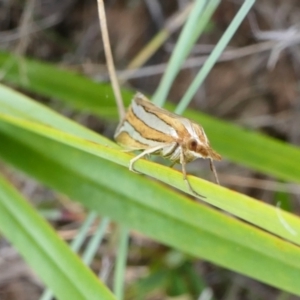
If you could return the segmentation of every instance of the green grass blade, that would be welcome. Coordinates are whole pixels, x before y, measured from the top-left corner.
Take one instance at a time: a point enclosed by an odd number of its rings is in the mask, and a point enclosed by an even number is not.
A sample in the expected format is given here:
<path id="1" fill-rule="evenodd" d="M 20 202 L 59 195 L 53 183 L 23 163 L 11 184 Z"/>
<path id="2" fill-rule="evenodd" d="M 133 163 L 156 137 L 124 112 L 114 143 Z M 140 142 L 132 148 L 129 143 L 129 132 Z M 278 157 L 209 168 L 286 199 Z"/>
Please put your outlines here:
<path id="1" fill-rule="evenodd" d="M 51 129 L 43 128 L 44 133 L 35 133 L 24 126 L 28 121 L 17 124 L 2 118 L 0 124 L 0 137 L 3 145 L 0 149 L 0 154 L 4 159 L 45 183 L 79 201 L 87 207 L 101 214 L 111 218 L 130 228 L 134 228 L 155 239 L 185 252 L 247 275 L 293 293 L 300 295 L 300 289 L 297 276 L 300 270 L 300 249 L 296 246 L 253 227 L 200 204 L 193 202 L 178 194 L 142 176 L 130 173 L 125 169 L 113 163 L 100 158 L 100 145 L 91 144 L 89 149 L 89 142 L 82 140 L 86 151 L 62 143 L 73 139 L 61 132 L 56 134 L 61 141 L 46 137 Z M 232 206 L 239 202 L 241 207 L 249 212 L 255 207 L 263 213 L 264 223 L 275 225 L 279 223 L 275 210 L 271 207 L 255 201 L 249 198 L 195 178 L 191 178 L 193 185 L 199 184 L 203 193 L 211 200 L 215 199 Z M 139 163 L 139 169 L 155 176 L 165 173 L 164 178 L 174 179 L 173 184 L 180 186 L 182 181 L 181 174 L 175 171 L 151 162 L 144 161 Z M 294 221 L 295 231 L 300 232 L 299 219 L 282 212 L 287 221 Z M 106 147 L 103 152 L 116 154 L 115 150 Z M 124 156 L 124 162 L 128 164 L 128 154 L 121 153 L 120 157 Z M 285 232 L 285 237 L 290 234 L 280 225 L 278 229 Z M 93 152 L 93 147 L 97 148 L 97 155 L 87 151 Z M 119 157 L 115 156 L 117 163 L 121 161 Z"/>
<path id="2" fill-rule="evenodd" d="M 113 295 L 107 289 L 78 258 L 69 248 L 57 235 L 53 230 L 21 196 L 6 182 L 0 176 L 0 229 L 37 273 L 40 277 L 54 292 L 58 299 L 105 299 L 110 300 L 114 299 Z"/>
<path id="3" fill-rule="evenodd" d="M 109 224 L 109 220 L 108 218 L 104 218 L 99 225 L 90 241 L 87 246 L 86 250 L 84 251 L 82 259 L 88 265 L 90 265 L 93 260 L 100 245 L 104 237 L 105 232 Z"/>
<path id="4" fill-rule="evenodd" d="M 177 195 L 162 195 L 153 197 L 160 202 L 153 201 L 153 199 L 144 199 L 144 195 L 153 195 L 153 191 L 159 189 L 158 195 L 163 192 L 157 187 L 147 181 L 145 189 L 150 188 L 142 194 L 136 193 L 136 201 L 142 199 L 149 203 L 151 208 L 133 212 L 126 201 L 115 203 L 116 199 L 112 196 L 110 204 L 106 201 L 100 204 L 105 206 L 116 204 L 110 211 L 117 220 L 123 220 L 124 224 L 139 229 L 146 234 L 184 251 L 214 262 L 221 265 L 248 275 L 283 289 L 296 293 L 294 283 L 281 280 L 276 274 L 280 268 L 277 262 L 270 270 L 270 275 L 274 271 L 276 275 L 273 279 L 254 270 L 256 266 L 248 266 L 243 258 L 239 258 L 236 265 L 234 255 L 230 257 L 217 253 L 212 256 L 211 249 L 223 248 L 224 242 L 212 239 L 210 234 L 203 236 L 198 233 L 197 237 L 193 236 L 191 240 L 199 239 L 216 243 L 209 244 L 203 250 L 199 244 L 197 250 L 195 245 L 190 245 L 190 251 L 181 238 L 179 240 L 166 233 L 173 232 L 173 228 L 168 221 L 178 218 L 178 212 L 189 219 L 188 224 L 193 223 L 194 218 L 206 221 L 209 227 L 218 228 L 223 239 L 227 240 L 228 233 L 236 237 L 243 246 L 258 245 L 264 251 L 270 255 L 275 254 L 276 258 L 271 258 L 276 260 L 281 252 L 278 248 L 272 246 L 278 242 L 272 243 L 267 242 L 267 249 L 261 240 L 256 240 L 256 234 L 245 231 L 240 234 L 236 232 L 240 225 L 230 226 L 217 222 L 223 218 L 218 215 L 214 218 L 200 207 L 196 215 L 190 219 L 194 209 L 186 211 L 181 202 L 176 206 Z M 232 161 L 240 161 L 244 164 L 248 164 L 254 168 L 263 168 L 267 160 L 267 172 L 299 182 L 300 170 L 294 162 L 299 160 L 299 149 L 258 134 L 195 112 L 187 111 L 187 116 L 200 122 L 205 128 L 213 144 L 223 154 L 228 157 L 232 156 Z M 20 138 L 20 130 L 15 130 L 8 135 L 2 135 L 1 140 L 5 146 L 1 150 L 1 155 L 22 169 L 57 189 L 65 192 L 75 199 L 82 200 L 88 207 L 90 203 L 85 202 L 88 197 L 80 189 L 79 182 L 87 182 L 80 176 L 76 176 L 71 172 L 67 174 L 67 170 L 71 169 L 78 164 L 82 172 L 87 166 L 85 161 L 81 163 L 82 154 L 79 150 L 74 159 L 69 158 L 70 151 L 66 151 L 63 167 L 54 160 L 47 157 L 48 153 L 52 155 L 57 159 L 61 156 L 61 153 L 55 155 L 46 144 L 44 148 L 37 150 L 30 149 L 26 142 L 26 137 L 23 142 L 14 140 L 13 136 Z M 219 207 L 229 211 L 238 216 L 272 232 L 299 244 L 298 233 L 294 236 L 293 232 L 299 233 L 299 221 L 296 217 L 277 210 L 269 206 L 256 201 L 250 198 L 221 188 L 191 176 L 192 185 L 201 193 L 205 192 L 210 202 Z M 99 162 L 90 163 L 90 169 L 85 174 L 88 178 L 89 188 L 94 187 L 89 176 L 93 175 L 92 182 L 104 179 L 102 189 L 94 190 L 94 195 L 98 195 L 102 191 L 108 191 L 103 187 L 108 186 L 113 190 L 114 188 L 111 184 L 118 174 L 122 184 L 119 188 L 123 191 L 120 199 L 129 201 L 135 193 L 134 186 L 140 187 L 141 176 L 137 176 L 122 169 L 113 170 L 115 164 L 110 164 L 106 170 L 104 161 Z M 181 174 L 168 168 L 146 161 L 139 161 L 136 166 L 140 171 L 180 188 L 185 189 L 182 179 Z M 170 214 L 167 218 L 163 216 L 160 220 L 167 221 L 162 225 L 167 226 L 157 237 L 152 227 L 148 227 L 140 220 L 141 224 L 134 218 L 127 219 L 127 214 L 118 213 L 117 208 L 121 208 L 122 212 L 127 211 L 130 216 L 136 216 L 140 213 L 147 216 L 153 221 L 157 215 L 151 212 L 158 210 Z M 28 98 L 24 97 L 21 102 L 21 95 L 5 88 L 5 97 L 1 97 L 3 88 L 0 88 L 0 103 L 5 107 L 13 106 L 15 95 L 18 94 L 19 104 L 15 109 L 24 116 L 29 113 L 28 108 Z M 105 147 L 102 152 L 105 157 L 123 165 L 128 165 L 130 155 Z M 31 163 L 40 162 L 34 169 L 28 165 L 28 161 L 18 158 L 20 152 L 16 149 L 22 149 L 22 154 L 34 158 Z M 253 261 L 265 261 L 254 251 L 251 256 Z M 99 173 L 108 171 L 112 172 L 109 178 L 99 178 Z M 97 112 L 105 114 L 105 105 L 99 102 Z M 81 91 L 82 102 L 88 109 L 90 100 L 85 102 L 84 91 Z M 44 140 L 30 142 L 31 146 L 44 145 Z M 74 130 L 67 119 L 67 125 L 61 124 L 61 129 L 71 126 L 68 131 Z M 283 219 L 293 230 L 287 230 L 282 222 Z M 240 247 L 232 244 L 233 249 L 225 247 L 229 252 Z M 85 132 L 91 132 L 83 128 L 81 134 L 84 139 Z M 35 106 L 36 114 L 39 115 L 40 106 Z M 286 277 L 290 277 L 291 271 L 284 271 Z M 71 179 L 75 181 L 70 189 L 69 183 Z M 50 78 L 44 77 L 45 85 L 48 79 L 50 87 Z M 66 101 L 73 102 L 71 94 Z M 64 164 L 68 161 L 73 163 L 65 167 Z M 97 141 L 95 137 L 91 137 L 87 140 Z M 99 95 L 95 94 L 93 99 L 95 102 Z M 107 193 L 103 197 L 105 201 L 109 197 Z M 245 236 L 251 236 L 250 240 L 245 240 Z M 164 227 L 158 226 L 156 232 Z M 41 111 L 42 115 L 46 113 L 45 109 Z M 168 198 L 172 198 L 172 202 L 168 203 Z M 76 153 L 75 149 L 71 148 L 72 152 Z M 294 163 L 286 164 L 289 160 Z M 284 157 L 288 161 L 281 161 Z M 75 89 L 74 93 L 81 92 Z M 112 153 L 105 154 L 107 150 Z M 96 202 L 91 207 L 97 206 Z M 52 88 L 54 95 L 56 90 Z M 93 155 L 99 155 L 98 151 Z M 189 226 L 184 229 L 188 231 Z M 52 126 L 56 126 L 54 121 Z M 57 144 L 62 148 L 62 144 Z M 104 210 L 102 206 L 99 210 Z M 270 265 L 274 262 L 269 261 Z M 234 251 L 231 253 L 238 254 Z"/>
<path id="5" fill-rule="evenodd" d="M 194 2 L 194 6 L 182 30 L 175 48 L 172 53 L 170 60 L 165 72 L 155 93 L 153 96 L 153 102 L 159 106 L 163 106 L 174 79 L 178 73 L 182 64 L 190 51 L 193 44 L 196 40 L 196 36 L 193 36 L 195 32 L 195 27 L 205 8 L 207 1 L 202 0 L 198 0 Z"/>
<path id="6" fill-rule="evenodd" d="M 300 165 L 294 162 L 300 161 L 300 148 L 270 137 L 265 136 L 256 132 L 242 128 L 224 121 L 214 119 L 202 113 L 196 113 L 188 109 L 183 115 L 187 116 L 203 126 L 212 143 L 213 148 L 217 149 L 222 155 L 225 158 L 253 169 L 280 179 L 300 183 Z"/>
<path id="7" fill-rule="evenodd" d="M 187 57 L 192 48 L 204 30 L 221 0 L 209 0 L 203 12 L 199 17 L 194 14 L 198 11 L 193 11 L 188 21 L 185 26 L 173 52 L 168 65 L 157 90 L 153 96 L 152 101 L 159 106 L 163 106 L 166 100 L 167 95 L 175 78 L 179 72 L 182 65 L 184 61 Z M 200 0 L 198 4 L 202 5 Z M 202 4 L 204 4 L 203 0 Z"/>
<path id="8" fill-rule="evenodd" d="M 95 212 L 91 212 L 87 217 L 84 222 L 81 226 L 76 236 L 72 241 L 70 245 L 70 247 L 75 253 L 79 250 L 86 238 L 88 231 L 90 227 L 97 217 L 97 215 Z M 40 300 L 50 300 L 53 298 L 53 294 L 51 290 L 50 289 L 46 289 L 40 298 Z"/>
<path id="9" fill-rule="evenodd" d="M 115 295 L 118 300 L 122 300 L 124 297 L 124 280 L 126 268 L 127 256 L 128 249 L 129 235 L 129 230 L 125 227 L 121 227 L 120 225 L 119 230 L 119 242 L 117 248 L 116 263 L 114 275 L 114 286 L 113 290 Z"/>
<path id="10" fill-rule="evenodd" d="M 116 145 L 112 141 L 102 136 L 101 136 L 90 130 L 81 126 L 75 122 L 67 119 L 45 106 L 38 103 L 30 100 L 30 98 L 1 84 L 0 85 L 0 96 L 1 112 L 7 114 L 42 123 L 48 126 L 59 129 L 64 127 L 64 131 L 77 135 L 95 142 L 107 145 L 113 147 Z M 15 100 L 11 101 L 12 97 Z"/>
<path id="11" fill-rule="evenodd" d="M 90 212 L 88 216 L 85 219 L 83 224 L 81 224 L 80 228 L 77 233 L 75 238 L 72 241 L 70 245 L 71 249 L 75 252 L 79 251 L 79 250 L 83 244 L 88 234 L 88 232 L 93 223 L 96 219 L 97 218 L 97 214 L 94 212 Z"/>
<path id="12" fill-rule="evenodd" d="M 182 114 L 192 99 L 212 68 L 215 64 L 218 58 L 226 47 L 239 26 L 244 19 L 255 2 L 255 0 L 245 0 L 243 4 L 223 35 L 217 44 L 207 60 L 193 81 L 190 85 L 185 94 L 176 108 L 175 112 L 178 114 Z"/>
<path id="13" fill-rule="evenodd" d="M 12 55 L 0 52 L 0 66 L 2 70 L 4 80 L 11 82 L 13 84 L 41 94 L 60 99 L 64 99 L 68 103 L 70 103 L 77 108 L 88 112 L 92 112 L 98 114 L 104 114 L 106 118 L 117 117 L 116 108 L 113 91 L 110 85 L 106 84 L 99 84 L 88 79 L 80 75 L 46 63 L 41 63 L 35 60 L 27 59 L 22 60 L 24 69 L 27 71 L 26 76 L 27 81 L 22 80 L 22 77 L 19 72 L 19 62 L 17 58 Z M 122 94 L 126 104 L 129 104 L 130 100 L 132 97 L 132 93 L 123 89 Z M 5 65 L 9 65 L 9 69 L 5 69 Z M 102 95 L 105 97 L 100 101 Z M 85 102 L 81 102 L 83 98 Z M 102 109 L 105 105 L 105 110 Z M 17 104 L 15 108 L 17 109 Z"/>
<path id="14" fill-rule="evenodd" d="M 293 242 L 300 244 L 300 235 L 293 235 L 293 231 L 300 232 L 299 222 L 299 218 L 280 210 L 280 218 L 276 208 L 258 201 L 255 201 L 251 198 L 195 177 L 190 176 L 190 181 L 194 189 L 200 194 L 206 197 L 204 200 L 245 220 Z M 86 152 L 122 165 L 128 167 L 132 155 L 103 145 L 92 143 L 88 141 L 69 134 L 46 127 L 42 125 L 0 114 L 0 119 L 5 124 L 9 124 L 18 131 L 25 131 L 20 137 L 23 141 L 23 135 L 27 131 L 46 137 L 76 148 Z M 185 192 L 189 192 L 182 178 L 182 173 L 164 166 L 143 160 L 139 160 L 135 165 L 136 170 L 160 180 Z M 105 180 L 104 186 L 108 184 L 111 188 L 115 188 L 115 182 Z M 281 221 L 282 219 L 286 220 L 292 230 L 288 231 Z"/>
<path id="15" fill-rule="evenodd" d="M 187 40 L 188 45 L 184 45 L 182 46 L 182 50 L 185 55 L 184 59 L 188 56 L 192 49 L 195 44 L 208 25 L 210 20 L 211 20 L 212 16 L 220 3 L 221 0 L 209 0 L 203 12 L 196 22 L 191 27 L 191 36 L 189 40 Z M 179 42 L 179 39 L 176 43 L 176 47 Z"/>
<path id="16" fill-rule="evenodd" d="M 202 113 L 189 110 L 185 110 L 184 116 L 196 121 L 204 127 L 213 146 L 223 157 L 235 162 L 280 179 L 300 182 L 300 165 L 295 163 L 300 160 L 300 150 L 297 148 L 286 143 L 276 140 L 253 131 L 244 129 L 238 126 L 216 119 Z M 35 61 L 25 60 L 28 80 L 31 84 L 26 87 L 33 91 L 51 97 L 59 98 L 74 107 L 89 111 L 102 117 L 112 117 L 117 118 L 117 111 L 110 86 L 103 84 L 97 84 L 87 79 L 67 71 L 59 69 L 50 65 Z M 30 101 L 26 101 L 27 98 L 2 86 L 0 90 L 0 97 L 1 111 L 6 112 L 4 109 L 9 106 L 15 110 L 15 115 L 22 115 L 24 110 L 27 115 L 36 120 L 47 118 L 49 110 L 46 108 L 41 110 L 42 106 Z M 5 78 L 18 86 L 25 87 L 20 80 L 17 70 L 17 66 L 13 65 Z M 88 130 L 78 126 L 69 125 L 68 127 L 74 129 L 67 129 L 65 124 L 64 130 L 75 134 L 84 136 Z M 90 131 L 90 135 L 85 137 L 97 142 L 104 143 L 113 147 L 114 143 L 95 134 Z M 0 53 L 0 65 L 13 58 L 6 54 Z M 124 100 L 128 104 L 134 92 L 123 91 Z M 51 126 L 56 126 L 61 120 L 61 116 L 57 116 Z M 168 105 L 167 108 L 173 110 L 174 106 Z M 16 99 L 16 103 L 11 101 L 12 96 Z M 47 124 L 51 124 L 52 115 Z M 98 101 L 102 94 L 103 101 Z M 71 120 L 69 124 L 74 124 Z M 44 117 L 39 117 L 39 114 Z M 103 142 L 99 141 L 100 138 Z"/>

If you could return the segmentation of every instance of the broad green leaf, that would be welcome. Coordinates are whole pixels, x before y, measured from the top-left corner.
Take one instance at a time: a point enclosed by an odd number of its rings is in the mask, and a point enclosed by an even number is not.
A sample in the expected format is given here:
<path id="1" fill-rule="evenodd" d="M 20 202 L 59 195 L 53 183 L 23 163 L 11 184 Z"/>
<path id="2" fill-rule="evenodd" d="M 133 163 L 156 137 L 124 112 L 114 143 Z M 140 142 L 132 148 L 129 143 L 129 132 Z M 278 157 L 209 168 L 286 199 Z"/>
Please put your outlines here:
<path id="1" fill-rule="evenodd" d="M 58 299 L 74 299 L 78 300 L 95 299 L 104 299 L 111 300 L 115 299 L 111 293 L 82 262 L 58 236 L 54 231 L 22 197 L 0 176 L 0 229 L 20 252 L 39 276 L 53 291 Z"/>

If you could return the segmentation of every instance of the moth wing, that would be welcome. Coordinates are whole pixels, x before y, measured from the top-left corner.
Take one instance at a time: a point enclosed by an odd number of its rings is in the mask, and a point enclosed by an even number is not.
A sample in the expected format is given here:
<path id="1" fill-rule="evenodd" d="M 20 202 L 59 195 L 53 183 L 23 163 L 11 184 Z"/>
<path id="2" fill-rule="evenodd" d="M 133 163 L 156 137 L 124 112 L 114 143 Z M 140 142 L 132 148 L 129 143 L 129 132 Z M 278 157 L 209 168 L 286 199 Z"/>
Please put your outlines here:
<path id="1" fill-rule="evenodd" d="M 146 111 L 154 115 L 158 116 L 161 121 L 168 125 L 164 130 L 165 133 L 177 138 L 184 136 L 191 135 L 191 131 L 187 129 L 192 127 L 192 121 L 188 119 L 164 109 L 157 106 L 141 93 L 137 93 L 133 99 L 132 102 L 145 108 L 145 112 Z M 162 128 L 161 122 L 158 122 Z M 153 123 L 155 122 L 157 121 L 153 121 Z"/>
<path id="2" fill-rule="evenodd" d="M 176 125 L 174 121 L 174 117 L 180 117 L 174 114 L 173 114 L 162 108 L 158 107 L 149 100 L 142 94 L 139 93 L 135 95 L 132 101 L 130 109 L 131 109 L 136 117 L 144 123 L 147 127 L 157 131 L 165 135 L 166 139 L 166 142 L 171 142 L 171 139 L 175 139 L 178 138 L 178 134 L 174 125 Z"/>

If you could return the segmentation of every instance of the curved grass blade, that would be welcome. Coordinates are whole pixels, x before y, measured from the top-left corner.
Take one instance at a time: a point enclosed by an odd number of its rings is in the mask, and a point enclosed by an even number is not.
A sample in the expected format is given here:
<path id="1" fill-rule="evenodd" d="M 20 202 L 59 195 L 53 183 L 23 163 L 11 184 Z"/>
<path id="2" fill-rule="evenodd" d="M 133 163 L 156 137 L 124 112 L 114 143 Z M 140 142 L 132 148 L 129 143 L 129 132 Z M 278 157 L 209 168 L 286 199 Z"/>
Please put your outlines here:
<path id="1" fill-rule="evenodd" d="M 87 151 L 89 143 L 97 148 L 97 153 L 92 154 L 59 141 L 27 129 L 7 120 L 2 117 L 0 124 L 0 138 L 4 145 L 0 149 L 0 155 L 6 160 L 31 175 L 60 191 L 79 201 L 87 207 L 113 219 L 130 228 L 134 228 L 155 239 L 185 252 L 247 275 L 293 293 L 300 295 L 300 288 L 298 284 L 298 276 L 300 269 L 300 251 L 299 247 L 205 206 L 191 201 L 180 195 L 142 176 L 130 173 L 125 169 L 113 163 L 98 157 L 101 146 L 86 141 L 82 141 Z M 242 202 L 248 198 L 236 193 L 232 192 L 195 178 L 192 182 L 201 184 L 206 193 L 210 193 L 211 199 L 218 197 L 229 204 L 229 199 Z M 177 172 L 151 162 L 144 161 L 139 163 L 140 170 L 147 170 L 152 174 L 158 174 L 166 172 L 163 177 L 172 176 L 176 185 L 182 180 Z M 56 137 L 71 141 L 73 137 L 62 132 Z M 259 209 L 272 212 L 272 208 L 263 205 Z M 107 151 L 115 154 L 116 150 L 106 147 L 103 152 Z M 128 155 L 123 153 L 125 163 L 129 162 Z M 22 126 L 30 122 L 21 120 Z M 250 205 L 257 202 L 253 201 L 245 204 Z M 276 222 L 274 217 L 270 222 Z"/>
<path id="2" fill-rule="evenodd" d="M 194 6 L 180 34 L 179 39 L 173 52 L 165 72 L 155 93 L 153 96 L 153 100 L 156 105 L 162 106 L 165 100 L 173 82 L 175 78 L 178 73 L 183 62 L 189 53 L 193 45 L 196 41 L 200 34 L 204 26 L 200 27 L 200 30 L 195 30 L 196 25 L 199 21 L 207 4 L 207 1 L 199 0 L 194 2 Z M 193 35 L 193 38 L 190 37 Z"/>
<path id="3" fill-rule="evenodd" d="M 213 147 L 226 158 L 232 161 L 278 178 L 284 180 L 296 182 L 300 183 L 300 165 L 296 163 L 300 158 L 300 149 L 288 144 L 253 131 L 245 129 L 227 122 L 216 119 L 202 113 L 190 110 L 186 110 L 183 115 L 195 121 L 203 126 L 208 135 Z M 75 74 L 44 63 L 30 60 L 24 60 L 26 67 L 29 85 L 22 83 L 18 74 L 18 68 L 16 62 L 7 72 L 5 79 L 19 86 L 24 87 L 47 96 L 59 98 L 74 107 L 89 111 L 102 117 L 117 118 L 117 112 L 113 98 L 111 87 L 105 84 L 98 84 Z M 0 105 L 12 106 L 14 104 L 10 100 L 14 93 L 10 91 L 2 95 L 3 88 L 0 89 Z M 12 56 L 0 52 L 0 65 L 4 65 L 7 60 L 15 60 Z M 127 106 L 135 93 L 123 90 L 123 97 Z M 29 104 L 24 98 L 22 109 L 26 109 Z M 168 105 L 168 110 L 174 110 L 174 106 Z M 101 94 L 104 101 L 98 101 Z M 37 110 L 38 104 L 32 104 Z M 18 111 L 18 106 L 13 107 Z M 107 140 L 109 145 L 114 145 Z"/>
<path id="4" fill-rule="evenodd" d="M 244 2 L 228 27 L 223 35 L 218 42 L 214 49 L 211 53 L 209 57 L 185 93 L 183 97 L 180 102 L 176 108 L 175 112 L 179 114 L 183 113 L 197 91 L 212 68 L 215 64 L 218 58 L 224 50 L 226 46 L 227 46 L 233 35 L 244 19 L 255 2 L 255 0 L 244 0 Z"/>
<path id="5" fill-rule="evenodd" d="M 111 300 L 115 299 L 111 293 L 81 261 L 57 235 L 54 231 L 22 197 L 0 176 L 0 229 L 11 242 L 18 250 L 43 281 L 53 290 L 58 299 L 103 299 Z"/>
<path id="6" fill-rule="evenodd" d="M 206 197 L 204 200 L 215 206 L 231 213 L 253 224 L 300 245 L 300 219 L 290 213 L 282 211 L 278 212 L 278 208 L 263 203 L 246 196 L 198 178 L 190 176 L 190 181 L 194 189 Z M 25 143 L 24 137 L 27 131 L 56 141 L 73 147 L 124 166 L 128 166 L 132 155 L 127 153 L 68 134 L 61 131 L 28 121 L 0 114 L 0 120 L 3 126 L 11 126 L 16 131 L 22 132 L 21 136 L 17 138 Z M 177 171 L 155 163 L 142 160 L 137 162 L 135 166 L 136 170 L 153 177 L 188 193 L 190 193 L 182 179 L 182 174 Z M 115 180 L 109 179 L 102 184 L 115 188 Z M 286 226 L 282 223 L 282 219 L 288 224 L 291 230 L 287 230 Z M 35 147 L 42 147 L 42 145 L 38 145 Z"/>
<path id="7" fill-rule="evenodd" d="M 50 64 L 40 62 L 35 60 L 27 59 L 22 60 L 24 69 L 27 71 L 26 76 L 26 81 L 22 80 L 22 77 L 19 72 L 19 60 L 14 56 L 0 51 L 0 64 L 3 79 L 15 85 L 40 94 L 60 99 L 64 99 L 67 103 L 71 104 L 77 108 L 87 112 L 91 112 L 95 114 L 104 114 L 106 118 L 118 117 L 112 89 L 109 84 L 102 84 L 94 82 L 83 76 L 54 66 Z M 129 105 L 133 93 L 124 89 L 122 91 L 122 95 L 126 105 Z M 102 94 L 104 96 L 103 101 L 98 101 Z M 105 104 L 105 111 L 101 104 L 99 108 L 99 103 Z"/>
<path id="8" fill-rule="evenodd" d="M 91 212 L 85 220 L 83 224 L 81 226 L 78 232 L 75 237 L 70 244 L 70 248 L 76 253 L 77 253 L 84 242 L 88 233 L 88 231 L 93 222 L 96 220 L 97 216 L 96 212 Z M 39 299 L 40 300 L 50 300 L 53 298 L 53 294 L 51 290 L 49 288 L 45 290 Z"/>

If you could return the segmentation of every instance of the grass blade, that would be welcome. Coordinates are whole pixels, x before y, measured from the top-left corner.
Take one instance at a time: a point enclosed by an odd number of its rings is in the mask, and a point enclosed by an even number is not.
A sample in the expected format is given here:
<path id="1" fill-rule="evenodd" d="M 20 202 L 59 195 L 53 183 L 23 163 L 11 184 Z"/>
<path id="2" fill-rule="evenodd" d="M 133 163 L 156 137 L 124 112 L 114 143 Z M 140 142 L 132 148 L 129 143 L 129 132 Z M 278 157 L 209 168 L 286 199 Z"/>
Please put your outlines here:
<path id="1" fill-rule="evenodd" d="M 0 177 L 0 229 L 38 274 L 43 281 L 52 289 L 58 299 L 100 299 L 114 300 L 113 296 L 108 290 L 92 273 L 69 248 L 57 235 L 54 231 L 37 213 L 4 179 Z"/>
<path id="2" fill-rule="evenodd" d="M 141 176 L 130 173 L 125 169 L 98 156 L 111 155 L 117 163 L 127 164 L 131 156 L 123 152 L 116 156 L 117 150 L 99 145 L 83 140 L 75 146 L 76 138 L 66 134 L 43 126 L 43 130 L 36 130 L 41 125 L 27 126 L 30 122 L 22 120 L 18 123 L 2 117 L 0 123 L 0 137 L 3 142 L 0 152 L 1 156 L 21 169 L 58 190 L 79 201 L 87 207 L 130 228 L 134 228 L 155 239 L 185 252 L 247 275 L 293 293 L 300 294 L 297 276 L 300 269 L 300 249 L 296 246 L 253 227 L 200 204 L 192 202 L 184 197 L 164 187 Z M 275 209 L 250 198 L 196 178 L 191 177 L 193 186 L 199 185 L 209 200 L 215 204 L 219 202 L 221 207 L 224 202 L 230 212 L 232 207 L 239 203 L 238 209 L 234 208 L 240 215 L 245 209 L 249 220 L 253 219 L 261 224 L 276 230 L 276 234 L 281 234 L 291 240 L 299 242 L 299 236 L 291 236 L 278 220 Z M 180 173 L 152 162 L 142 161 L 137 164 L 138 169 L 146 173 L 169 180 L 180 187 L 182 180 Z M 296 231 L 300 233 L 300 223 L 298 218 L 282 211 L 284 217 Z M 21 158 L 19 149 L 23 149 Z M 50 136 L 50 131 L 55 135 Z M 257 212 L 261 219 L 256 216 Z M 24 160 L 23 156 L 29 159 Z"/>

